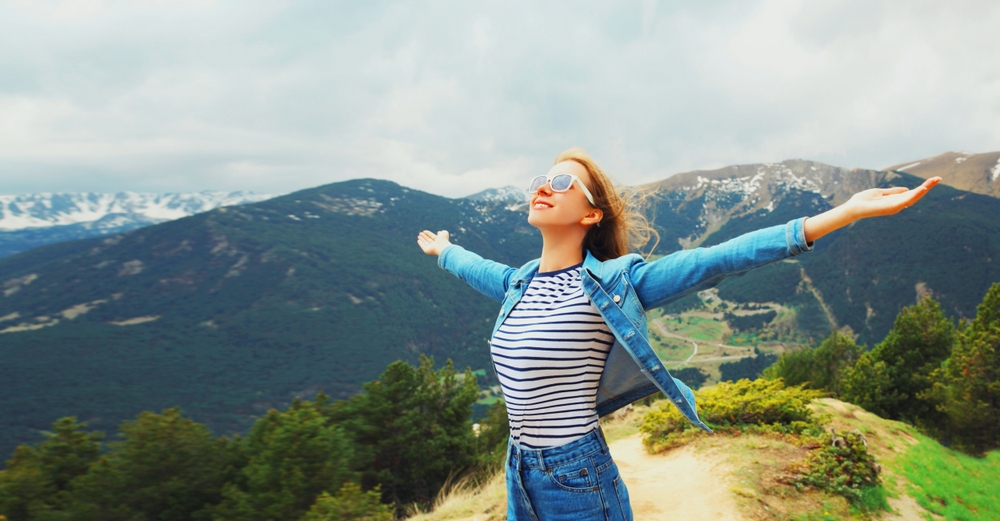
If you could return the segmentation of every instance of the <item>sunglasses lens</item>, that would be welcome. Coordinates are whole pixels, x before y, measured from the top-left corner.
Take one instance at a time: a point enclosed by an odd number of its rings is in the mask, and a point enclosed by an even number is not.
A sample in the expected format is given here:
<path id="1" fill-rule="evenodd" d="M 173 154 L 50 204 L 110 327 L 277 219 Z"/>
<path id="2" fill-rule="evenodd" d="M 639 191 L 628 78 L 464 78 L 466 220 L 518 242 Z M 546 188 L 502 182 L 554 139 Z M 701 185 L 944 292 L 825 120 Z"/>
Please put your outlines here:
<path id="1" fill-rule="evenodd" d="M 529 186 L 529 192 L 534 193 L 542 186 L 546 183 L 547 179 L 545 175 L 540 175 L 532 180 Z"/>
<path id="2" fill-rule="evenodd" d="M 559 192 L 563 192 L 569 189 L 574 179 L 570 176 L 565 174 L 559 174 L 552 179 L 551 184 L 553 190 Z"/>

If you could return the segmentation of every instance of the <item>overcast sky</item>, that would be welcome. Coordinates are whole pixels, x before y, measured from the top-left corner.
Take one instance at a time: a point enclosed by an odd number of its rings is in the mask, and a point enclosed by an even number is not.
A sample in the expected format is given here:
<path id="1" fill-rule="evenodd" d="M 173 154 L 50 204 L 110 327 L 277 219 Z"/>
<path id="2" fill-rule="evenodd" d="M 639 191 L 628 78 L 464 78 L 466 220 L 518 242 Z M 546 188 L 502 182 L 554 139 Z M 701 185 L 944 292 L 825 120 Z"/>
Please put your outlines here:
<path id="1" fill-rule="evenodd" d="M 446 196 L 463 196 L 488 187 L 525 184 L 529 177 L 545 171 L 559 152 L 573 145 L 587 148 L 619 181 L 632 185 L 695 169 L 803 158 L 846 167 L 880 168 L 949 151 L 1000 151 L 1000 1 L 740 1 L 468 2 L 212 1 L 0 0 L 0 195 L 52 191 L 150 191 L 250 190 L 275 194 L 358 177 L 378 177 Z"/>

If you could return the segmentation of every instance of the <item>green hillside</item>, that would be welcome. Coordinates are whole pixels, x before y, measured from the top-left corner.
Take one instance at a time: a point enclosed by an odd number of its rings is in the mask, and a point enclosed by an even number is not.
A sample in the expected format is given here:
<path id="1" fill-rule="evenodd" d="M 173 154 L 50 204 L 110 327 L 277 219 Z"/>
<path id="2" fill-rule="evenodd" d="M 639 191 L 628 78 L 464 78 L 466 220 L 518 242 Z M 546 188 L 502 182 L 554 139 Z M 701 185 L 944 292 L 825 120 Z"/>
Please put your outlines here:
<path id="1" fill-rule="evenodd" d="M 974 318 L 976 307 L 991 284 L 1000 279 L 1000 200 L 939 185 L 915 206 L 895 216 L 863 220 L 818 241 L 814 251 L 797 258 L 798 265 L 774 264 L 719 284 L 720 297 L 737 302 L 780 302 L 804 311 L 808 318 L 798 317 L 799 328 L 817 334 L 822 328 L 814 325 L 828 323 L 801 275 L 795 273 L 800 266 L 833 316 L 838 327 L 848 326 L 858 335 L 858 342 L 871 346 L 887 335 L 897 314 L 905 306 L 914 304 L 922 291 L 929 292 L 952 317 Z M 731 221 L 705 240 L 705 244 L 715 244 L 754 227 Z M 773 213 L 778 217 L 758 218 L 759 227 L 787 220 L 794 212 L 783 211 L 780 205 Z M 915 187 L 923 180 L 902 173 L 891 185 Z M 797 197 L 782 202 L 811 212 L 821 208 Z"/>
<path id="2" fill-rule="evenodd" d="M 58 416 L 76 415 L 97 429 L 111 431 L 122 419 L 176 405 L 221 433 L 243 430 L 253 417 L 298 395 L 309 396 L 320 390 L 341 399 L 357 393 L 362 382 L 372 380 L 394 359 L 416 362 L 420 353 L 454 360 L 458 367 L 489 368 L 487 338 L 496 306 L 441 269 L 414 244 L 418 230 L 451 229 L 455 240 L 498 260 L 521 264 L 540 249 L 540 239 L 519 214 L 503 211 L 480 213 L 484 206 L 413 191 L 385 181 L 357 180 L 300 192 L 258 204 L 226 208 L 105 239 L 78 241 L 45 247 L 0 261 L 0 282 L 8 294 L 0 302 L 0 359 L 0 379 L 6 383 L 0 398 L 0 453 L 11 454 L 15 443 L 33 439 Z"/>

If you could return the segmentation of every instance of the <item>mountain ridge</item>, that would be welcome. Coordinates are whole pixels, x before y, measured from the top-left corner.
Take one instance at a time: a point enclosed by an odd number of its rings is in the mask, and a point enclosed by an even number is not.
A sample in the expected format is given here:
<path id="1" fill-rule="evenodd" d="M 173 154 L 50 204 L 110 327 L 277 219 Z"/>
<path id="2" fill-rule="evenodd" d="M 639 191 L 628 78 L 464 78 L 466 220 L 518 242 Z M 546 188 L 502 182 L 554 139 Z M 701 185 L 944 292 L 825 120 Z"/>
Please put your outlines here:
<path id="1" fill-rule="evenodd" d="M 885 170 L 904 171 L 908 173 L 925 179 L 934 176 L 942 176 L 942 183 L 966 191 L 1000 198 L 1000 151 L 982 153 L 948 152 L 929 158 L 902 163 L 889 167 Z"/>
<path id="2" fill-rule="evenodd" d="M 225 206 L 244 204 L 271 199 L 272 195 L 241 191 L 226 192 L 216 191 L 205 191 L 194 193 L 179 193 L 157 194 L 132 192 L 104 193 L 43 193 L 20 195 L 0 195 L 0 258 L 36 247 L 57 242 L 118 233 L 187 216 Z"/>

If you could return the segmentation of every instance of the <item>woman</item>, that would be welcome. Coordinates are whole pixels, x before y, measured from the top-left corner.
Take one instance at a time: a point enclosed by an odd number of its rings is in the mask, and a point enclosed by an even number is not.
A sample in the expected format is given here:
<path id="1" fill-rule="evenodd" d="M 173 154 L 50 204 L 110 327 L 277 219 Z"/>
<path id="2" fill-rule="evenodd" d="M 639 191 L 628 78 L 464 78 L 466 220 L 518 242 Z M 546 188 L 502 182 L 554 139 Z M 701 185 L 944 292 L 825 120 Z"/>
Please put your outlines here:
<path id="1" fill-rule="evenodd" d="M 870 189 L 857 194 L 842 205 L 821 214 L 750 233 L 713 247 L 680 251 L 649 263 L 629 251 L 629 246 L 641 246 L 649 236 L 648 224 L 622 197 L 596 163 L 582 150 L 572 149 L 560 154 L 548 174 L 531 180 L 528 222 L 540 230 L 543 240 L 541 257 L 517 269 L 490 261 L 450 243 L 448 231 L 422 231 L 416 240 L 425 253 L 439 256 L 438 263 L 482 293 L 503 303 L 491 336 L 491 356 L 505 396 L 511 432 L 506 463 L 509 520 L 553 521 L 632 520 L 627 492 L 599 428 L 598 418 L 638 399 L 662 391 L 696 426 L 711 432 L 698 418 L 692 390 L 669 375 L 650 347 L 644 312 L 689 293 L 718 284 L 725 277 L 811 250 L 814 240 L 865 217 L 895 214 L 918 200 L 941 179 L 931 178 L 917 188 Z"/>

